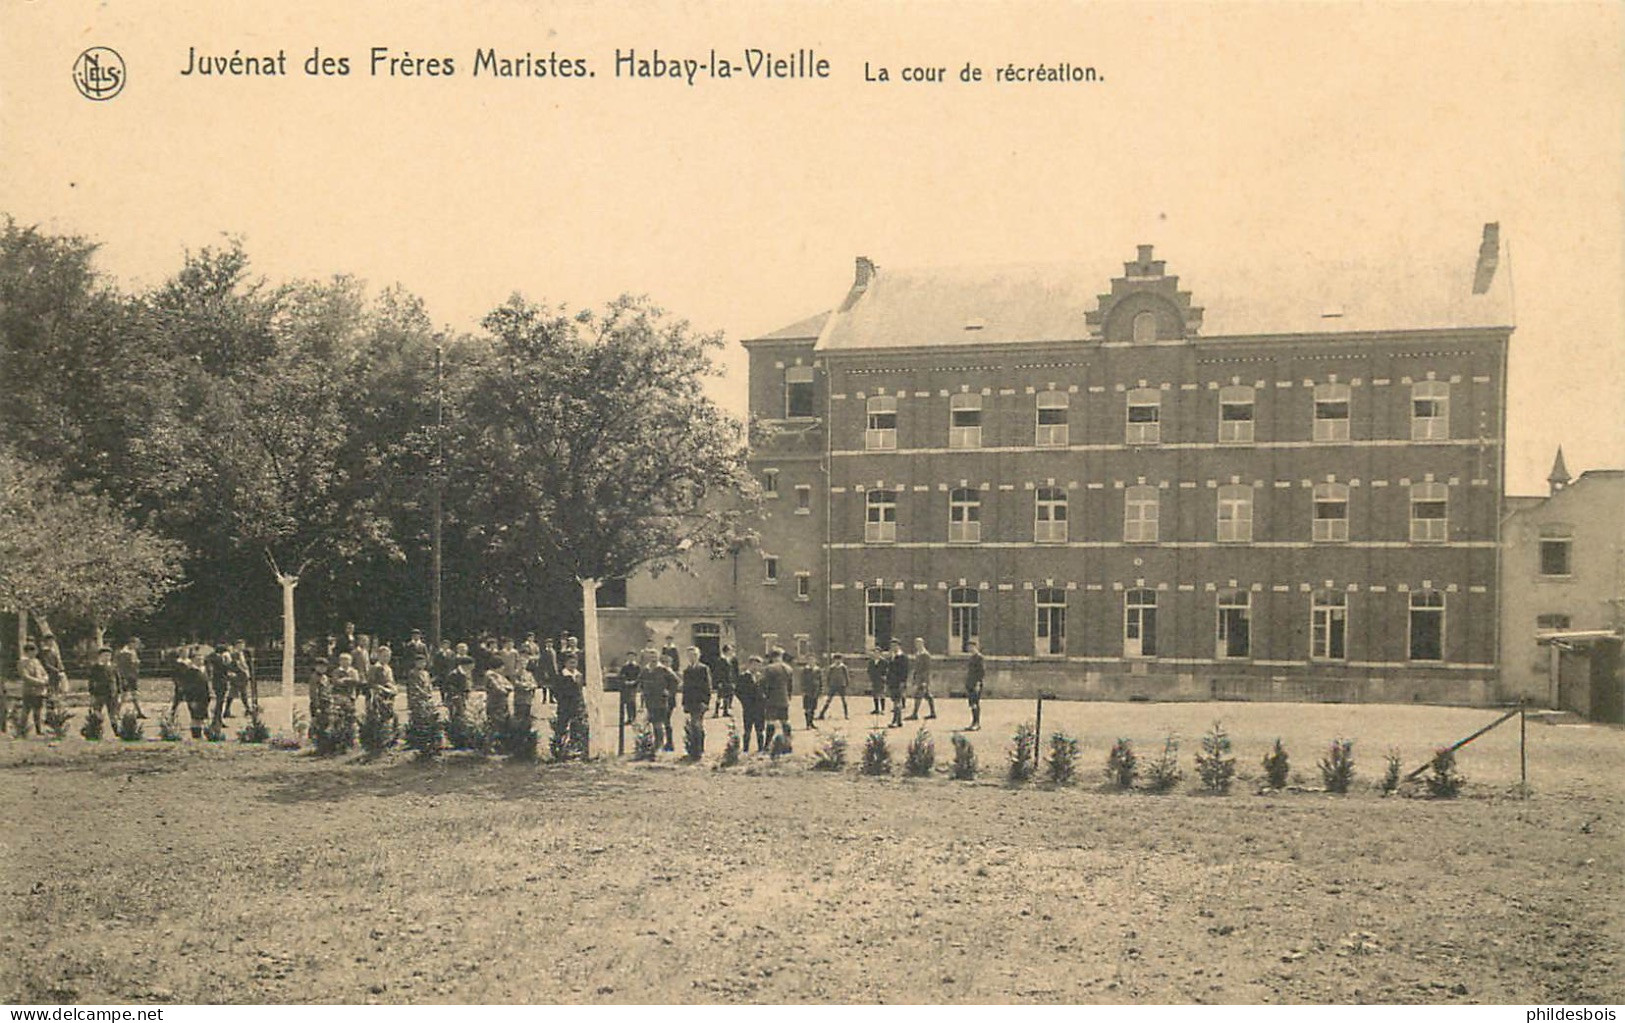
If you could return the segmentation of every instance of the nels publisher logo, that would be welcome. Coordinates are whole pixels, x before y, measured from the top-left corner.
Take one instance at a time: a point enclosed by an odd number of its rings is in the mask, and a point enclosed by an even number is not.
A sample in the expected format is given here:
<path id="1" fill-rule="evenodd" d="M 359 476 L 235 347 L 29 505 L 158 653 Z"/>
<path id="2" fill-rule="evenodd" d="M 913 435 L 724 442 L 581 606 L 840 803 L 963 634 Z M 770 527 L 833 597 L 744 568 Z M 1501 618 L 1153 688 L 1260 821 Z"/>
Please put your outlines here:
<path id="1" fill-rule="evenodd" d="M 127 76 L 124 60 L 118 52 L 108 47 L 91 47 L 80 54 L 73 64 L 73 80 L 80 93 L 88 99 L 99 101 L 109 100 L 120 93 L 124 86 Z"/>

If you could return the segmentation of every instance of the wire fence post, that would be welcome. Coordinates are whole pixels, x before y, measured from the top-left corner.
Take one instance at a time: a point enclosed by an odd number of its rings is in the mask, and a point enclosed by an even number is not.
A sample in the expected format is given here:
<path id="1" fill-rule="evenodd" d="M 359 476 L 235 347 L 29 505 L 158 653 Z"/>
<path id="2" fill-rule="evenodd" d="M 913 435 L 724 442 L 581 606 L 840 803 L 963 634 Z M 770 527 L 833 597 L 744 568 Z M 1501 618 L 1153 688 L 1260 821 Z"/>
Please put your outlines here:
<path id="1" fill-rule="evenodd" d="M 1526 718 L 1526 698 L 1520 697 L 1519 706 L 1520 733 L 1520 793 L 1523 798 L 1528 798 L 1527 763 L 1526 747 L 1527 741 Z"/>
<path id="2" fill-rule="evenodd" d="M 1042 727 L 1042 718 L 1044 694 L 1040 693 L 1037 698 L 1035 730 L 1033 754 L 1033 769 L 1036 774 L 1040 766 L 1040 758 Z"/>

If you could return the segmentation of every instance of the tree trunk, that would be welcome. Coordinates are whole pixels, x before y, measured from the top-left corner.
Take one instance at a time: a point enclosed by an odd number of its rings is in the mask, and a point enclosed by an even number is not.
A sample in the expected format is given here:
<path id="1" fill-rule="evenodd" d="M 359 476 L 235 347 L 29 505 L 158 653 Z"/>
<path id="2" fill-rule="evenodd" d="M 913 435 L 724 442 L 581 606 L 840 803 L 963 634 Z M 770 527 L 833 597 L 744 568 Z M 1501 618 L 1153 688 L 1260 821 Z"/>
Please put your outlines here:
<path id="1" fill-rule="evenodd" d="M 98 621 L 93 624 L 93 634 L 94 642 L 92 650 L 93 655 L 106 645 L 106 638 L 107 626 L 103 623 Z"/>
<path id="2" fill-rule="evenodd" d="M 281 687 L 284 706 L 279 727 L 289 736 L 294 738 L 294 681 L 296 642 L 294 592 L 299 580 L 298 576 L 278 573 L 278 581 L 282 589 L 283 619 L 281 678 Z"/>
<path id="3" fill-rule="evenodd" d="M 20 667 L 20 661 L 24 647 L 28 641 L 28 629 L 29 613 L 26 608 L 18 608 L 18 628 L 16 648 L 10 666 L 14 674 Z"/>
<path id="4" fill-rule="evenodd" d="M 605 692 L 602 672 L 596 596 L 597 583 L 596 579 L 580 579 L 583 613 L 582 657 L 583 689 L 588 711 L 589 742 L 588 757 L 597 749 L 607 752 L 612 748 L 608 741 L 608 725 L 604 712 Z"/>

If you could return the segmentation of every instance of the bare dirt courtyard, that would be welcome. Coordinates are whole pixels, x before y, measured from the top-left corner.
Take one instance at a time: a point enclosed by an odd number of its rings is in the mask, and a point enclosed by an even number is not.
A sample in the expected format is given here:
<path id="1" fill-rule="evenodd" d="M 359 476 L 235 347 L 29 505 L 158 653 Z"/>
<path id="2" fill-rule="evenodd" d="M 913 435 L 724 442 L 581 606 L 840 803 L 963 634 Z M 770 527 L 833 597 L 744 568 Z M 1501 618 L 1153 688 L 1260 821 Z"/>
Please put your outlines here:
<path id="1" fill-rule="evenodd" d="M 972 734 L 984 774 L 971 784 L 947 779 L 951 729 L 964 723 L 963 703 L 943 700 L 934 778 L 860 777 L 855 762 L 871 724 L 867 698 L 852 700 L 853 720 L 824 724 L 849 736 L 854 763 L 842 775 L 810 771 L 815 738 L 797 729 L 795 753 L 776 765 L 752 754 L 736 769 L 714 771 L 724 725 L 714 719 L 704 762 L 521 765 L 457 754 L 423 765 L 398 752 L 373 761 L 227 744 L 100 741 L 0 738 L 6 828 L 0 834 L 0 1002 L 1625 1002 L 1620 966 L 1625 936 L 1625 733 L 1602 727 L 1529 724 L 1530 799 L 1519 799 L 1517 720 L 1461 751 L 1468 786 L 1457 801 L 1382 797 L 1374 788 L 1392 746 L 1409 768 L 1496 717 L 1493 711 L 1411 707 L 1242 704 L 1046 704 L 1044 730 L 1064 729 L 1083 742 L 1078 784 L 1064 788 L 1004 783 L 1004 748 L 1031 703 L 990 703 L 984 731 Z M 1143 759 L 1156 754 L 1167 731 L 1180 733 L 1186 782 L 1170 796 L 1106 792 L 1101 771 L 1112 739 L 1132 736 Z M 1233 735 L 1241 776 L 1231 796 L 1200 795 L 1191 768 L 1199 734 L 1220 717 Z M 1316 762 L 1333 736 L 1353 737 L 1359 775 L 1349 796 L 1321 794 Z M 1277 735 L 1285 738 L 1300 790 L 1260 796 L 1260 758 Z M 897 764 L 914 727 L 889 733 Z"/>

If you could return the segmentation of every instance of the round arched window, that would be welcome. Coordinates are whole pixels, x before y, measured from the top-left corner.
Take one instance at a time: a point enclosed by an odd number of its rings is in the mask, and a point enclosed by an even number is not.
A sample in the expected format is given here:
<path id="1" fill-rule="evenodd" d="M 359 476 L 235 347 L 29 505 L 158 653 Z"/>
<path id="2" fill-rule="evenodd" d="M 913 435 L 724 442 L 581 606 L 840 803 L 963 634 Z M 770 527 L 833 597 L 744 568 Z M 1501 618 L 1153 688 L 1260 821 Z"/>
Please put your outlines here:
<path id="1" fill-rule="evenodd" d="M 1157 341 L 1157 318 L 1155 312 L 1148 310 L 1137 313 L 1134 317 L 1132 323 L 1132 339 L 1135 344 L 1150 343 Z"/>

